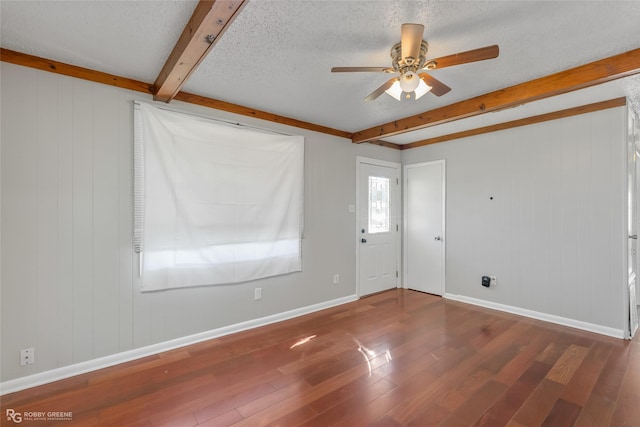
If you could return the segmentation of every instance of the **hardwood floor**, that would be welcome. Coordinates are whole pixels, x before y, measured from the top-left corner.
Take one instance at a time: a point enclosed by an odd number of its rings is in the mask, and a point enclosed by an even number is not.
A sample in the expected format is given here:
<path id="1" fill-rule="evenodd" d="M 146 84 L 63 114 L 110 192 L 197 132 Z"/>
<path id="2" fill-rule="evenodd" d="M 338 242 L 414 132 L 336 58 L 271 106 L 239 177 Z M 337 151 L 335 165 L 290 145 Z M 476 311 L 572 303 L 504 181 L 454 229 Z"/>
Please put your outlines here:
<path id="1" fill-rule="evenodd" d="M 22 413 L 29 411 L 72 411 L 71 421 L 23 421 L 22 425 L 91 426 L 369 426 L 626 426 L 640 426 L 640 340 L 624 341 L 468 305 L 413 291 L 392 290 L 351 303 L 269 326 L 228 336 L 2 397 L 2 425 L 16 425 L 5 417 L 7 407 Z"/>

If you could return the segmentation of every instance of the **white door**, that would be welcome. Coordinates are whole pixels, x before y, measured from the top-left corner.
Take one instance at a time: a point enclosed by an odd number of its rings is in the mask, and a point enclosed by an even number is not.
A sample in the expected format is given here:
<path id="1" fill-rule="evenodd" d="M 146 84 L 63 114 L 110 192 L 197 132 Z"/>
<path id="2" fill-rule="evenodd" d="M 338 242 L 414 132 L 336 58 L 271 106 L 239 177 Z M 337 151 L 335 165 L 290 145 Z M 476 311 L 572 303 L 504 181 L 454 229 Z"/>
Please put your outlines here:
<path id="1" fill-rule="evenodd" d="M 362 296 L 397 287 L 398 282 L 399 256 L 399 185 L 400 165 L 370 159 L 358 158 L 358 219 L 357 223 L 358 271 L 358 294 Z"/>
<path id="2" fill-rule="evenodd" d="M 404 270 L 403 279 L 404 287 L 433 294 L 444 295 L 445 273 L 445 172 L 445 160 L 404 166 L 404 207 L 405 211 L 404 230 Z"/>

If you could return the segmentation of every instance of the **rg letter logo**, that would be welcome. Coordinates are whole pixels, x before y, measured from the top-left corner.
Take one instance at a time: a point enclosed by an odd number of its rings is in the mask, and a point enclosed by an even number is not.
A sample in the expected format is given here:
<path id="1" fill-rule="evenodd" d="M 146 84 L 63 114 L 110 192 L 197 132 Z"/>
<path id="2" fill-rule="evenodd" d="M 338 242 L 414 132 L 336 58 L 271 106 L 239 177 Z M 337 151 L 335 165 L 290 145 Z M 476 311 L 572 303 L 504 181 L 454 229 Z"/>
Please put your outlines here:
<path id="1" fill-rule="evenodd" d="M 12 421 L 15 423 L 21 423 L 22 421 L 22 414 L 13 410 L 14 409 L 6 409 L 6 414 L 7 420 Z"/>

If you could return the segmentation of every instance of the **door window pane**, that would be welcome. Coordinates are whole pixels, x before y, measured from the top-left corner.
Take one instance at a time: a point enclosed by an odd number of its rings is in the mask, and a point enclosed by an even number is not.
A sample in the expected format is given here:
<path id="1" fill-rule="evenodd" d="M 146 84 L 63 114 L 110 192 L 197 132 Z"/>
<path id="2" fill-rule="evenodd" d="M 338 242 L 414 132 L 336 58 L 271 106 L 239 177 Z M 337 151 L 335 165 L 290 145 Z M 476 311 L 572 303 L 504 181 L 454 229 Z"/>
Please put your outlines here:
<path id="1" fill-rule="evenodd" d="M 389 182 L 390 182 L 389 178 L 370 176 L 369 179 L 369 195 L 368 218 L 368 228 L 370 234 L 389 232 Z"/>

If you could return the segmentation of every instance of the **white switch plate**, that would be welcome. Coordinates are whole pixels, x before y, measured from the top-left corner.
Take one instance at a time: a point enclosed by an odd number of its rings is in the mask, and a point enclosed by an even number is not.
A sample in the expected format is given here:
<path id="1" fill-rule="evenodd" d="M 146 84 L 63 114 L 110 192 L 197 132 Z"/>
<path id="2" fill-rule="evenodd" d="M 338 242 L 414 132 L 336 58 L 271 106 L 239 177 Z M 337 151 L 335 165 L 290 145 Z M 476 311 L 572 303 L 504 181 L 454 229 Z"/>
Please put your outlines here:
<path id="1" fill-rule="evenodd" d="M 333 277 L 333 284 L 335 285 L 339 284 L 339 274 L 335 274 Z"/>
<path id="2" fill-rule="evenodd" d="M 262 296 L 262 288 L 255 288 L 254 291 L 254 300 L 261 300 Z"/>
<path id="3" fill-rule="evenodd" d="M 496 286 L 497 284 L 497 280 L 496 276 L 490 276 L 490 286 Z"/>

